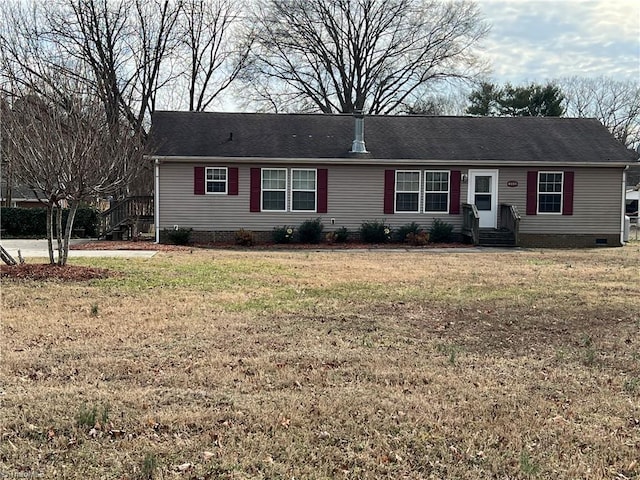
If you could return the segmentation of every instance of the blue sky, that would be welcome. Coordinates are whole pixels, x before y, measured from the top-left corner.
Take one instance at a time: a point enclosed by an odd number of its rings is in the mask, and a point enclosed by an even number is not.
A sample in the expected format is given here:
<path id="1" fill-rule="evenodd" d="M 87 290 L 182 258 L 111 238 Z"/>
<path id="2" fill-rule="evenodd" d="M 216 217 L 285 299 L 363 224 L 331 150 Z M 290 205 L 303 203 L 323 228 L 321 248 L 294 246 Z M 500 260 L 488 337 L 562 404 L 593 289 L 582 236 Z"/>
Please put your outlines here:
<path id="1" fill-rule="evenodd" d="M 508 81 L 515 84 L 534 82 L 540 83 L 557 78 L 571 76 L 596 77 L 602 75 L 609 76 L 619 80 L 640 80 L 640 1 L 636 0 L 476 0 L 486 19 L 492 26 L 491 31 L 484 43 L 484 52 L 492 67 L 491 80 L 501 83 Z"/>

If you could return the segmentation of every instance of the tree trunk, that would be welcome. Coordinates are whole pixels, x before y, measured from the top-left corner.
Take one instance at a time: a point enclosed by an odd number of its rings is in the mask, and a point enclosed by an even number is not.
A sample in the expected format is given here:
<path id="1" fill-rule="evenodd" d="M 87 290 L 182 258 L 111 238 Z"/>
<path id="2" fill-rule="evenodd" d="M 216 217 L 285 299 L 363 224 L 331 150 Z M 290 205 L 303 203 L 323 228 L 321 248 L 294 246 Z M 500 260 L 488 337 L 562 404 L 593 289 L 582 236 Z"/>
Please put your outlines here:
<path id="1" fill-rule="evenodd" d="M 72 200 L 66 223 L 63 242 L 63 259 L 61 265 L 66 265 L 68 257 L 69 248 L 69 244 L 75 218 L 78 207 L 79 202 L 76 200 Z"/>
<path id="2" fill-rule="evenodd" d="M 58 205 L 56 209 L 56 233 L 58 256 L 58 260 L 57 262 L 58 266 L 63 266 L 62 259 L 63 261 L 63 237 L 62 230 L 63 232 L 62 225 L 62 208 Z"/>
<path id="3" fill-rule="evenodd" d="M 49 258 L 50 264 L 54 265 L 55 261 L 53 247 L 53 205 L 47 203 L 46 210 L 47 237 L 48 243 L 48 248 Z"/>

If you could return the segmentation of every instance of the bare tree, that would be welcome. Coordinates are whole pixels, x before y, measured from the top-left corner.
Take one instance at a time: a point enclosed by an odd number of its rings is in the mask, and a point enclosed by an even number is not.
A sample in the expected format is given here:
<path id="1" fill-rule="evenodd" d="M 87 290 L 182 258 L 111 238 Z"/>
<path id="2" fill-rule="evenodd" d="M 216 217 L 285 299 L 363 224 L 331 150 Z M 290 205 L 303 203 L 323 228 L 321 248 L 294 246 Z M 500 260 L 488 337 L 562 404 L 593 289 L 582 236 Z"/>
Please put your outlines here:
<path id="1" fill-rule="evenodd" d="M 53 242 L 57 239 L 58 265 L 65 265 L 68 257 L 69 242 L 77 209 L 81 202 L 116 192 L 129 182 L 136 173 L 136 166 L 141 165 L 142 147 L 142 138 L 130 129 L 114 129 L 99 100 L 87 92 L 82 92 L 80 86 L 59 78 L 58 91 L 66 87 L 67 97 L 58 99 L 52 91 L 44 96 L 27 91 L 13 99 L 11 112 L 8 116 L 9 132 L 7 140 L 15 167 L 15 174 L 19 181 L 33 190 L 47 208 L 47 226 L 50 262 L 55 264 Z M 63 228 L 62 208 L 68 205 L 70 210 Z"/>
<path id="2" fill-rule="evenodd" d="M 481 65 L 473 49 L 489 30 L 476 4 L 469 0 L 446 2 L 423 0 L 261 0 L 253 21 L 256 27 L 256 42 L 252 52 L 252 67 L 244 78 L 249 85 L 261 84 L 263 78 L 274 79 L 284 85 L 282 93 L 267 99 L 285 109 L 305 109 L 312 105 L 315 110 L 327 113 L 363 109 L 371 113 L 384 114 L 398 110 L 408 98 L 422 88 L 439 80 L 470 78 Z"/>
<path id="3" fill-rule="evenodd" d="M 597 118 L 613 135 L 627 147 L 637 147 L 640 143 L 640 83 L 636 81 L 619 81 L 608 77 L 588 78 L 570 77 L 558 81 L 566 98 L 566 108 L 568 116 Z"/>
<path id="4" fill-rule="evenodd" d="M 33 91 L 46 84 L 46 90 L 38 93 L 43 94 L 56 93 L 56 76 L 50 76 L 52 69 L 58 69 L 63 75 L 84 83 L 100 100 L 112 126 L 120 125 L 123 117 L 134 131 L 146 133 L 159 90 L 174 77 L 169 69 L 162 68 L 177 44 L 176 25 L 182 3 L 177 0 L 52 0 L 46 3 L 40 2 L 25 3 L 9 0 L 0 6 L 0 45 L 3 52 L 2 70 L 4 75 Z"/>
<path id="5" fill-rule="evenodd" d="M 250 35 L 243 39 L 238 35 L 239 17 L 242 10 L 242 2 L 227 0 L 183 0 L 178 32 L 180 43 L 179 53 L 184 53 L 185 74 L 188 86 L 189 111 L 205 111 L 221 93 L 228 89 L 246 65 L 251 41 Z"/>

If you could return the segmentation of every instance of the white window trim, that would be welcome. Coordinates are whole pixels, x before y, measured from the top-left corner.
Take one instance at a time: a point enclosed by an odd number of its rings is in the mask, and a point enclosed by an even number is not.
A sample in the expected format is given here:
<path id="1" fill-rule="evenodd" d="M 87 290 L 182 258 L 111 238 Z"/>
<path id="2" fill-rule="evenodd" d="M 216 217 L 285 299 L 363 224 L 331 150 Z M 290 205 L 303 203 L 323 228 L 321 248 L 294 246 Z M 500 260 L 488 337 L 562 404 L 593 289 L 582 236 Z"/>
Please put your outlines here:
<path id="1" fill-rule="evenodd" d="M 422 175 L 420 170 L 395 170 L 394 185 L 394 213 L 399 214 L 418 214 L 422 212 L 421 205 L 421 195 Z M 398 181 L 398 173 L 418 173 L 418 191 L 397 190 Z M 406 193 L 417 194 L 418 198 L 417 205 L 417 210 L 413 211 L 406 211 L 408 210 L 398 211 L 397 208 L 397 198 L 398 193 Z"/>
<path id="2" fill-rule="evenodd" d="M 206 167 L 205 170 L 204 180 L 205 184 L 205 195 L 227 195 L 229 187 L 229 173 L 227 167 L 222 167 L 212 166 L 210 167 Z M 225 170 L 225 178 L 224 185 L 225 183 L 225 188 L 224 192 L 209 192 L 207 187 L 210 182 L 215 183 L 223 183 L 219 180 L 208 180 L 208 172 L 211 170 Z"/>
<path id="3" fill-rule="evenodd" d="M 538 173 L 536 187 L 536 206 L 537 214 L 542 215 L 561 216 L 563 211 L 564 205 L 564 171 L 557 170 L 555 171 L 539 171 Z M 541 174 L 561 174 L 560 186 L 561 188 L 560 192 L 540 192 L 540 182 Z M 560 207 L 559 212 L 540 212 L 540 195 L 543 194 L 560 195 Z"/>
<path id="4" fill-rule="evenodd" d="M 287 168 L 261 168 L 260 202 L 260 206 L 261 212 L 287 212 L 287 207 L 288 185 L 289 187 L 288 179 L 289 177 Z M 285 186 L 284 190 L 280 189 L 269 189 L 265 190 L 263 186 L 264 184 L 264 172 L 268 170 L 269 171 L 285 171 Z M 284 210 L 265 210 L 263 205 L 264 197 L 263 193 L 266 191 L 273 192 L 278 191 L 276 192 L 284 191 L 285 197 L 284 206 Z"/>
<path id="5" fill-rule="evenodd" d="M 449 214 L 451 199 L 451 170 L 426 170 L 423 172 L 424 176 L 423 201 L 421 205 L 423 213 L 436 214 L 448 215 Z M 446 206 L 446 210 L 431 211 L 426 209 L 426 204 L 427 194 L 431 193 L 438 194 L 446 193 L 443 191 L 427 191 L 427 179 L 428 173 L 447 173 L 447 182 L 448 188 L 446 192 L 447 196 Z"/>
<path id="6" fill-rule="evenodd" d="M 290 171 L 291 180 L 290 185 L 291 185 L 290 194 L 290 212 L 301 212 L 316 213 L 318 205 L 318 177 L 316 168 L 291 168 Z M 315 190 L 301 189 L 293 189 L 293 171 L 313 171 L 315 175 Z M 297 192 L 314 192 L 315 196 L 315 208 L 312 210 L 300 210 L 294 209 L 294 202 L 293 195 L 294 191 Z"/>

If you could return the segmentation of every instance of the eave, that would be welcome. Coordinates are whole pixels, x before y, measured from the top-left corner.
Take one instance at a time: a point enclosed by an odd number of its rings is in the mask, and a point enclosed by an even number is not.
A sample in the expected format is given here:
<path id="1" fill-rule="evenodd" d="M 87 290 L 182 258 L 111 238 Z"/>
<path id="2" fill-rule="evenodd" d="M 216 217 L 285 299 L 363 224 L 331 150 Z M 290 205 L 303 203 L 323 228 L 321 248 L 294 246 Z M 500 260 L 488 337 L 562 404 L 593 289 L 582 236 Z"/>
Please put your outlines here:
<path id="1" fill-rule="evenodd" d="M 331 165 L 386 165 L 390 166 L 399 165 L 405 166 L 420 165 L 444 166 L 449 165 L 467 165 L 471 167 L 529 167 L 559 165 L 579 167 L 614 168 L 622 168 L 632 165 L 637 162 L 619 161 L 594 161 L 567 162 L 555 161 L 523 160 L 519 161 L 494 159 L 490 160 L 467 160 L 435 159 L 390 159 L 368 158 L 364 155 L 345 158 L 300 158 L 278 157 L 231 157 L 209 156 L 179 156 L 145 155 L 146 159 L 159 163 L 186 163 L 211 164 L 215 163 L 238 164 L 274 164 Z"/>

